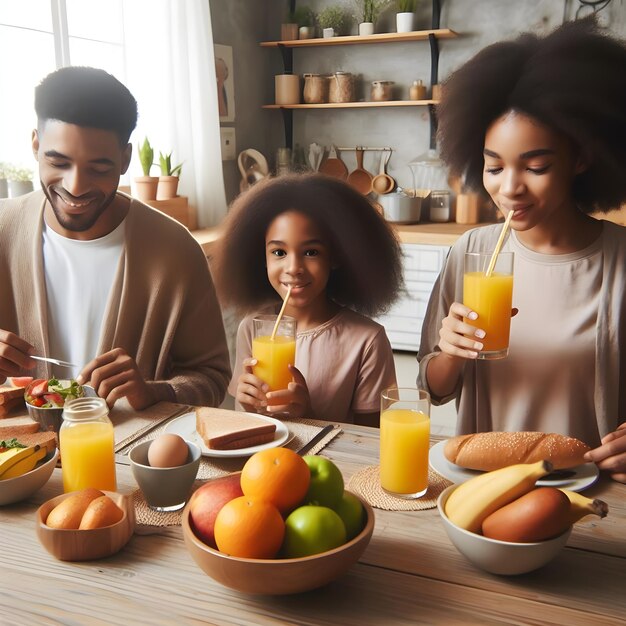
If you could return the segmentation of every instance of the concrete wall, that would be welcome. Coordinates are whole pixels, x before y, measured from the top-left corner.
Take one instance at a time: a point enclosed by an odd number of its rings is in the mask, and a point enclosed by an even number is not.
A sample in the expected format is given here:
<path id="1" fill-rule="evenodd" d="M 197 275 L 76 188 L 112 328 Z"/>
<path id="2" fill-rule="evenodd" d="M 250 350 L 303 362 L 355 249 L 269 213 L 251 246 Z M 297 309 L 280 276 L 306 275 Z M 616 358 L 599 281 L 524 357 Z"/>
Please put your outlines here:
<path id="1" fill-rule="evenodd" d="M 215 42 L 234 46 L 235 68 L 237 150 L 253 147 L 262 151 L 273 164 L 276 149 L 284 143 L 281 112 L 261 109 L 261 104 L 273 102 L 273 75 L 282 72 L 281 56 L 277 50 L 259 48 L 258 41 L 279 39 L 280 25 L 288 4 L 286 0 L 210 0 Z M 338 146 L 390 146 L 395 149 L 388 168 L 400 185 L 411 186 L 411 173 L 406 163 L 429 148 L 429 130 L 428 113 L 425 107 L 383 109 L 294 111 L 294 141 L 304 146 L 314 141 L 327 146 L 333 143 Z M 574 15 L 581 4 L 576 0 L 442 0 L 441 27 L 450 28 L 460 33 L 459 39 L 440 41 L 439 75 L 441 80 L 483 47 L 501 39 L 511 38 L 520 32 L 530 30 L 545 34 Z M 294 49 L 294 73 L 329 73 L 338 69 L 358 74 L 358 99 L 368 99 L 371 80 L 384 79 L 396 81 L 396 97 L 407 99 L 409 86 L 414 79 L 422 79 L 426 85 L 430 80 L 430 51 L 428 42 Z M 626 0 L 614 0 L 602 13 L 611 30 L 622 38 L 626 38 Z M 415 28 L 430 28 L 431 0 L 419 0 Z M 225 175 L 229 200 L 236 194 L 239 178 L 234 163 L 225 163 Z M 395 32 L 395 11 L 393 5 L 378 21 L 377 32 Z M 330 4 L 341 4 L 353 8 L 352 0 L 297 0 L 317 11 Z M 371 153 L 365 157 L 365 167 L 371 171 L 377 170 L 379 154 Z M 354 153 L 345 153 L 343 157 L 350 170 L 356 167 Z M 355 21 L 353 32 L 358 32 Z"/>

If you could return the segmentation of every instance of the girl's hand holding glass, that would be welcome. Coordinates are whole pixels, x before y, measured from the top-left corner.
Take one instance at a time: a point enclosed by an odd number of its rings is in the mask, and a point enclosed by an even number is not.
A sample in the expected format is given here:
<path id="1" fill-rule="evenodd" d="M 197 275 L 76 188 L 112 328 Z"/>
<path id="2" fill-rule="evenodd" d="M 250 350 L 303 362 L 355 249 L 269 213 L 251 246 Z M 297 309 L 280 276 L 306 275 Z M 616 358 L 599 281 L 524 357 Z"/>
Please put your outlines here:
<path id="1" fill-rule="evenodd" d="M 291 418 L 312 417 L 310 398 L 309 392 L 305 378 L 299 370 L 293 365 L 289 365 L 289 369 L 294 379 L 285 390 L 273 391 L 266 394 L 267 402 L 267 412 L 271 414 L 279 413 Z"/>
<path id="2" fill-rule="evenodd" d="M 238 380 L 236 394 L 236 400 L 242 407 L 245 411 L 254 412 L 264 411 L 267 406 L 266 394 L 270 387 L 259 378 L 253 374 L 253 367 L 257 364 L 257 360 L 253 358 L 248 358 L 243 361 L 243 371 Z"/>

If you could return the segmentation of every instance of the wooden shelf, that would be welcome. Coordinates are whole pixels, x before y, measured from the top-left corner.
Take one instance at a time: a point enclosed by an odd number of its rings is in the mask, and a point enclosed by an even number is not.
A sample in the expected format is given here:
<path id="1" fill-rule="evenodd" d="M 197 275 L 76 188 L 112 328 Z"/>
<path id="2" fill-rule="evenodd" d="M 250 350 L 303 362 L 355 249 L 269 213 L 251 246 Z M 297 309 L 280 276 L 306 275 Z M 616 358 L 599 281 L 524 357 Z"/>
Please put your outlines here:
<path id="1" fill-rule="evenodd" d="M 358 45 L 399 42 L 405 42 L 427 40 L 431 34 L 438 39 L 449 39 L 458 37 L 458 33 L 449 29 L 438 29 L 434 30 L 414 31 L 406 33 L 384 33 L 365 36 L 347 36 L 327 38 L 319 38 L 299 40 L 262 42 L 260 44 L 261 47 L 279 47 L 281 46 L 289 48 L 304 47 L 327 46 L 350 45 Z"/>
<path id="2" fill-rule="evenodd" d="M 357 102 L 335 103 L 311 104 L 303 104 L 281 105 L 276 104 L 268 105 L 263 105 L 263 109 L 328 109 L 351 108 L 397 107 L 435 105 L 440 101 L 436 100 L 422 100 L 418 101 L 402 100 L 396 100 L 392 101 L 373 101 Z"/>

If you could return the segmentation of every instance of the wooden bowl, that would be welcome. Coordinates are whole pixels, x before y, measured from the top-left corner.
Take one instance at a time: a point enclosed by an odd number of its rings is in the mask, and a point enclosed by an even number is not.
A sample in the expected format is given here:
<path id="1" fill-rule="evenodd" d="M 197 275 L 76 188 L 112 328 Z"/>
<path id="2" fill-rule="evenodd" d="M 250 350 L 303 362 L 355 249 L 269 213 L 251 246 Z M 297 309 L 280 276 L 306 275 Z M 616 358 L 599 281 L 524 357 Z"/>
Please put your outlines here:
<path id="1" fill-rule="evenodd" d="M 279 595 L 299 593 L 320 587 L 334 580 L 346 572 L 360 557 L 370 541 L 375 523 L 373 511 L 369 504 L 359 498 L 364 508 L 367 519 L 364 528 L 355 538 L 333 550 L 302 558 L 284 559 L 249 559 L 232 557 L 208 546 L 195 536 L 190 524 L 188 504 L 182 513 L 182 525 L 185 544 L 191 555 L 202 570 L 215 580 L 225 586 L 243 592 L 253 594 Z"/>
<path id="2" fill-rule="evenodd" d="M 74 492 L 66 493 L 51 499 L 42 504 L 37 511 L 37 523 L 36 528 L 38 538 L 46 550 L 56 558 L 63 561 L 82 561 L 99 559 L 110 556 L 118 552 L 130 539 L 134 531 L 135 523 L 134 507 L 131 496 L 108 491 L 104 491 L 122 510 L 124 514 L 120 521 L 110 526 L 86 530 L 57 529 L 47 526 L 45 522 L 51 510 Z"/>

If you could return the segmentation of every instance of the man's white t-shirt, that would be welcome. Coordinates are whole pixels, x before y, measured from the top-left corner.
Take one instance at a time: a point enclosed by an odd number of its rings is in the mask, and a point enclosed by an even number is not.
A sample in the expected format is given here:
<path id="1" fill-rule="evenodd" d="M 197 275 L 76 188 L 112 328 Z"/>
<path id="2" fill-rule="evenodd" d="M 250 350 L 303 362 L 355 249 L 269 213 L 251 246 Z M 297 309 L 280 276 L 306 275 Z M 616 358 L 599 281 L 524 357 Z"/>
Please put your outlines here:
<path id="1" fill-rule="evenodd" d="M 66 238 L 51 229 L 44 221 L 43 234 L 43 254 L 47 301 L 49 356 L 67 361 L 76 365 L 76 369 L 53 367 L 55 375 L 66 378 L 75 378 L 86 364 L 96 356 L 105 312 L 124 246 L 125 236 L 125 219 L 115 230 L 99 239 L 83 241 Z"/>

